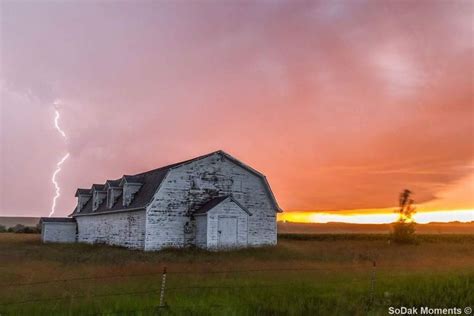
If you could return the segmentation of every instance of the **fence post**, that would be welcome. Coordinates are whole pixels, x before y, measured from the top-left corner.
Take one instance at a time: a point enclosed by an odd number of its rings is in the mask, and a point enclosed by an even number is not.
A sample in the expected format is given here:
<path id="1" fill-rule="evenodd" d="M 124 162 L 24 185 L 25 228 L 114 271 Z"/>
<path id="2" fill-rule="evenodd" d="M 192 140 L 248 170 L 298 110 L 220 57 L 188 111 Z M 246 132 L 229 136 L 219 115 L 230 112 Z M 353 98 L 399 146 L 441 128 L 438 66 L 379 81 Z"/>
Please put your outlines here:
<path id="1" fill-rule="evenodd" d="M 160 294 L 160 298 L 159 307 L 161 308 L 165 306 L 164 302 L 164 298 L 166 285 L 166 275 L 167 271 L 166 267 L 164 267 L 162 276 L 161 289 Z"/>
<path id="2" fill-rule="evenodd" d="M 373 260 L 373 266 L 371 280 L 370 300 L 370 305 L 372 305 L 374 301 L 374 295 L 376 279 L 376 262 L 377 261 Z"/>

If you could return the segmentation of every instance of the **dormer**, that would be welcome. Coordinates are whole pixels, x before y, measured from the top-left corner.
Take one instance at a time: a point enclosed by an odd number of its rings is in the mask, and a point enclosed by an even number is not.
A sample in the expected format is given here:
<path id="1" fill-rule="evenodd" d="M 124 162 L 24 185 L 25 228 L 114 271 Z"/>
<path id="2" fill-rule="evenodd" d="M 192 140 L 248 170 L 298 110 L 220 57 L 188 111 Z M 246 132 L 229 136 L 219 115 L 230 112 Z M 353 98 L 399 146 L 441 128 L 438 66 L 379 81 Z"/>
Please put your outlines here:
<path id="1" fill-rule="evenodd" d="M 141 180 L 139 176 L 128 176 L 126 175 L 122 177 L 120 185 L 123 189 L 123 205 L 124 207 L 128 207 L 133 201 L 134 197 L 136 194 L 140 189 L 142 185 Z"/>
<path id="2" fill-rule="evenodd" d="M 92 195 L 90 189 L 86 189 L 80 188 L 76 190 L 75 197 L 77 197 L 77 211 L 78 213 L 83 209 L 84 205 L 88 202 Z"/>
<path id="3" fill-rule="evenodd" d="M 120 186 L 121 179 L 117 180 L 107 180 L 105 185 L 105 189 L 107 193 L 107 206 L 109 209 L 113 207 L 119 198 L 122 194 L 122 190 L 124 190 Z"/>
<path id="4" fill-rule="evenodd" d="M 92 207 L 92 211 L 96 211 L 106 198 L 107 194 L 105 190 L 105 185 L 99 184 L 93 184 L 91 189 L 92 193 L 92 203 L 93 201 Z"/>

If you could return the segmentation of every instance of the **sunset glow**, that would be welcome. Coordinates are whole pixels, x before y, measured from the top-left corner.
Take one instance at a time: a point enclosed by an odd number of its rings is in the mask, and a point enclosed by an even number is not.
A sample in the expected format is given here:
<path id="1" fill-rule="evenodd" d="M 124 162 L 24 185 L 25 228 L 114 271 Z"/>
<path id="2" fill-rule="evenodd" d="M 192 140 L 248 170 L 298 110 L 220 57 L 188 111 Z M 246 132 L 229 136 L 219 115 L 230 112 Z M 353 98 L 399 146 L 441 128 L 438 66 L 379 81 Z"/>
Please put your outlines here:
<path id="1" fill-rule="evenodd" d="M 371 212 L 367 213 L 362 210 L 354 210 L 353 213 L 323 212 L 286 212 L 278 215 L 278 220 L 281 221 L 308 223 L 319 223 L 338 222 L 360 224 L 385 224 L 395 222 L 399 216 L 394 212 L 389 213 L 385 211 L 378 213 Z M 415 222 L 419 223 L 442 222 L 451 222 L 455 221 L 462 222 L 474 222 L 474 209 L 470 210 L 458 210 L 440 211 L 420 212 L 415 214 L 414 217 Z"/>

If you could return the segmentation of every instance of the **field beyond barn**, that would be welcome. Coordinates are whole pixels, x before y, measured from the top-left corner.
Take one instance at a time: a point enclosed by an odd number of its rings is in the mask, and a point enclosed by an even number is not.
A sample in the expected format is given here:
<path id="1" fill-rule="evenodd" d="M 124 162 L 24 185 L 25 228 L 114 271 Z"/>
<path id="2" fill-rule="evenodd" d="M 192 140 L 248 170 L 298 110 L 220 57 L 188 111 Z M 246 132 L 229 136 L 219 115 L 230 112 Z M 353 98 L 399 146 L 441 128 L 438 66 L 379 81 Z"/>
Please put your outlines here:
<path id="1" fill-rule="evenodd" d="M 404 246 L 389 244 L 386 235 L 352 234 L 342 235 L 280 235 L 278 246 L 273 247 L 214 253 L 194 249 L 172 250 L 150 253 L 100 245 L 68 244 L 40 244 L 39 235 L 3 233 L 0 237 L 0 315 L 152 315 L 157 313 L 164 315 L 387 315 L 388 306 L 474 307 L 474 235 L 421 235 L 419 244 Z M 165 296 L 166 308 L 158 308 L 163 267 L 168 269 Z"/>

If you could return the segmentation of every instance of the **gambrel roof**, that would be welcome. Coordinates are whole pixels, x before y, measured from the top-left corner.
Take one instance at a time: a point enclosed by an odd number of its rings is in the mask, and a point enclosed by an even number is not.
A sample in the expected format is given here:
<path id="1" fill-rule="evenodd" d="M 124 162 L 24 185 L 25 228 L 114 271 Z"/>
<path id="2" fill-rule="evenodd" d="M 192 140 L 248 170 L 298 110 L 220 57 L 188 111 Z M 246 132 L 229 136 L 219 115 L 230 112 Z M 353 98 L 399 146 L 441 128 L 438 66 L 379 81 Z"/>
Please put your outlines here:
<path id="1" fill-rule="evenodd" d="M 77 207 L 70 216 L 76 216 L 100 214 L 122 211 L 140 210 L 145 209 L 152 200 L 154 195 L 170 170 L 177 167 L 217 154 L 221 155 L 238 165 L 261 178 L 265 186 L 270 199 L 272 202 L 276 211 L 281 212 L 281 211 L 267 181 L 264 175 L 236 159 L 223 151 L 219 150 L 208 154 L 184 161 L 169 165 L 145 172 L 134 175 L 126 175 L 121 178 L 114 180 L 106 180 L 112 183 L 120 183 L 121 187 L 125 182 L 142 184 L 129 206 L 123 206 L 123 193 L 118 199 L 112 208 L 108 208 L 105 202 L 101 203 L 97 210 L 93 211 L 92 208 L 93 198 L 89 199 L 86 204 L 82 207 L 80 212 L 77 212 Z M 99 189 L 103 189 L 106 185 L 95 185 Z"/>
<path id="2" fill-rule="evenodd" d="M 192 214 L 197 215 L 201 215 L 205 214 L 210 211 L 223 202 L 227 200 L 229 200 L 235 203 L 236 204 L 244 211 L 249 215 L 253 215 L 247 210 L 249 209 L 246 208 L 231 196 L 229 195 L 224 195 L 226 196 L 217 197 L 209 201 L 196 211 Z"/>

